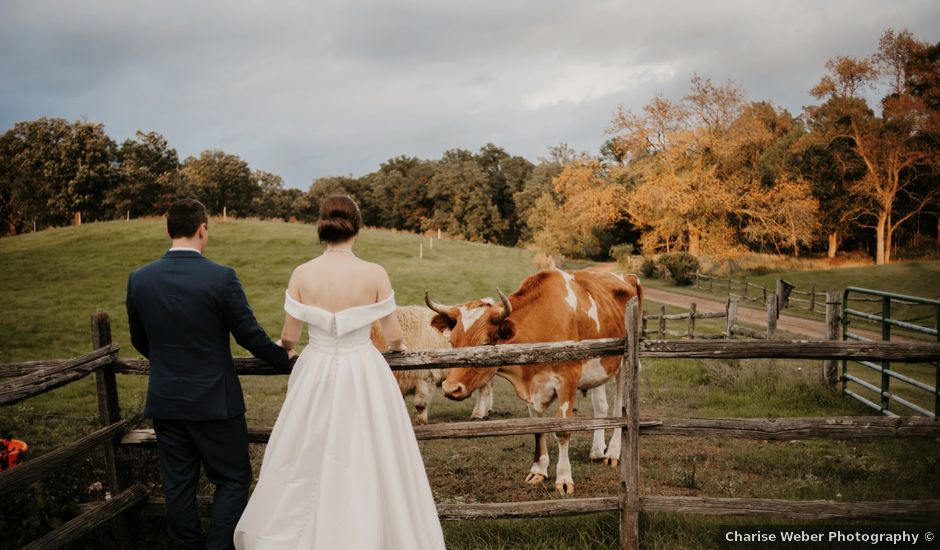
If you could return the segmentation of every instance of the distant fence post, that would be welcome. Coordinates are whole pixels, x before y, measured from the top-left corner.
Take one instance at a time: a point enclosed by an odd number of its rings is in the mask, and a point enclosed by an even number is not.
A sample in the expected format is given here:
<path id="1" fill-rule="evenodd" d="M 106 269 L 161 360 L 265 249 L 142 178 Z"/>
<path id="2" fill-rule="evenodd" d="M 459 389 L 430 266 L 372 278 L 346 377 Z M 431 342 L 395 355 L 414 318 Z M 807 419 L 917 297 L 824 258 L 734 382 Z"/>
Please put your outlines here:
<path id="1" fill-rule="evenodd" d="M 832 341 L 841 340 L 841 298 L 838 290 L 831 290 L 826 292 L 826 339 Z M 827 386 L 834 389 L 838 380 L 838 360 L 828 359 L 823 361 L 823 377 Z"/>
<path id="2" fill-rule="evenodd" d="M 108 426 L 121 420 L 116 379 L 113 362 L 99 368 L 95 371 L 99 417 L 103 426 Z M 113 496 L 117 496 L 127 485 L 117 463 L 117 452 L 120 442 L 120 437 L 115 437 L 108 443 L 103 445 L 110 492 Z M 91 317 L 91 335 L 93 351 L 108 346 L 112 343 L 110 319 L 106 312 L 96 312 Z M 126 542 L 130 540 L 128 526 L 123 515 L 116 518 L 113 524 L 114 534 L 121 541 Z"/>
<path id="3" fill-rule="evenodd" d="M 640 313 L 637 299 L 633 297 L 627 305 L 626 312 L 626 348 L 618 374 L 618 390 L 623 392 L 623 406 L 619 415 L 628 419 L 629 424 L 622 429 L 621 437 L 620 475 L 621 481 L 620 550 L 638 550 L 640 501 L 639 488 L 639 433 L 638 386 Z"/>
<path id="4" fill-rule="evenodd" d="M 661 304 L 660 308 L 660 312 L 658 328 L 658 338 L 661 340 L 665 339 L 666 313 L 666 306 Z"/>
<path id="5" fill-rule="evenodd" d="M 725 334 L 728 339 L 734 338 L 734 325 L 736 321 L 736 316 L 738 301 L 730 298 L 726 302 L 725 312 L 726 310 L 726 325 Z"/>
<path id="6" fill-rule="evenodd" d="M 772 339 L 777 327 L 778 309 L 778 304 L 777 297 L 771 294 L 771 298 L 766 302 L 767 306 L 767 318 L 768 322 L 767 331 L 767 340 Z"/>
<path id="7" fill-rule="evenodd" d="M 689 309 L 688 334 L 688 339 L 690 340 L 694 339 L 695 320 L 696 308 L 696 302 L 691 302 Z"/>
<path id="8" fill-rule="evenodd" d="M 812 285 L 810 295 L 809 305 L 808 310 L 815 313 L 816 295 L 815 285 Z"/>

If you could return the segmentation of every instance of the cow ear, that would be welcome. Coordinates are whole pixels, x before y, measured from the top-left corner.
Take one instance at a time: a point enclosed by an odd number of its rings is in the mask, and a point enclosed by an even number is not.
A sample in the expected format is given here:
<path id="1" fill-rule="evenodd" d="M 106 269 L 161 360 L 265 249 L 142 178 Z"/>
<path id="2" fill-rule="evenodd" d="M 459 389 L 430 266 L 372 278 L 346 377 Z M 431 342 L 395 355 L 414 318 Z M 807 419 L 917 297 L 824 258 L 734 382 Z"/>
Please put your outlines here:
<path id="1" fill-rule="evenodd" d="M 456 320 L 450 318 L 450 317 L 441 314 L 437 314 L 431 319 L 430 325 L 435 328 L 440 332 L 443 333 L 448 330 L 452 330 L 456 324 Z"/>
<path id="2" fill-rule="evenodd" d="M 498 325 L 496 333 L 499 340 L 509 340 L 515 336 L 515 330 L 514 323 L 511 319 L 506 319 Z"/>

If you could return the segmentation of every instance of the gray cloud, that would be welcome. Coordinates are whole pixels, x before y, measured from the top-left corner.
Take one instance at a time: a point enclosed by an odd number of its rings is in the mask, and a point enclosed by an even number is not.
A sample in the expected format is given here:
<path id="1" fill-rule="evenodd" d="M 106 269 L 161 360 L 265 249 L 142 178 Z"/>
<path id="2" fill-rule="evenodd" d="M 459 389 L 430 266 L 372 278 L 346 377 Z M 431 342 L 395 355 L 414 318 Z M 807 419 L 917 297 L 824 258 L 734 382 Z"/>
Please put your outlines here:
<path id="1" fill-rule="evenodd" d="M 389 158 L 400 154 L 434 157 L 452 147 L 475 149 L 490 141 L 533 160 L 562 140 L 579 149 L 597 151 L 615 108 L 639 109 L 656 93 L 677 98 L 684 94 L 695 71 L 721 81 L 730 78 L 739 82 L 753 99 L 768 99 L 796 114 L 812 100 L 806 92 L 821 77 L 825 60 L 837 54 L 866 55 L 872 51 L 884 27 L 909 28 L 922 40 L 938 41 L 940 5 L 926 0 L 889 3 L 874 0 L 819 2 L 577 2 L 543 1 L 451 3 L 430 1 L 224 2 L 5 2 L 0 9 L 0 127 L 45 115 L 102 121 L 118 141 L 140 129 L 162 132 L 183 157 L 214 147 L 242 156 L 251 166 L 281 174 L 290 185 L 305 188 L 318 176 L 367 173 Z"/>

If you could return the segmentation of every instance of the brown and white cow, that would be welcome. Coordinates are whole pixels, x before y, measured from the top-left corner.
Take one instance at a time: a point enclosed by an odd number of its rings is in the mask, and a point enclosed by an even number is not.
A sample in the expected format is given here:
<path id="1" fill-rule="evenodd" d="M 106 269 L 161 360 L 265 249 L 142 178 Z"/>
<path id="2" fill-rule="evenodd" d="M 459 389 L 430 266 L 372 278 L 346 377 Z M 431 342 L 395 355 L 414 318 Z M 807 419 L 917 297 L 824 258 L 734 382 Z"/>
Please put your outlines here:
<path id="1" fill-rule="evenodd" d="M 625 336 L 624 311 L 629 300 L 638 297 L 642 309 L 642 288 L 636 276 L 586 270 L 569 272 L 555 269 L 539 272 L 525 279 L 516 292 L 507 297 L 497 289 L 501 304 L 488 298 L 451 306 L 437 304 L 426 294 L 426 305 L 437 313 L 431 322 L 441 333 L 450 330 L 450 342 L 455 347 L 593 339 Z M 573 361 L 526 366 L 510 365 L 495 369 L 453 368 L 442 385 L 445 395 L 454 400 L 464 399 L 498 374 L 513 385 L 518 397 L 527 403 L 530 417 L 542 417 L 556 396 L 559 402 L 558 417 L 571 417 L 577 391 L 590 391 L 595 416 L 607 416 L 608 410 L 605 383 L 616 375 L 621 358 L 612 356 L 582 361 Z M 568 454 L 570 432 L 555 433 L 559 448 L 555 486 L 561 494 L 573 494 L 574 486 Z M 590 455 L 592 459 L 616 466 L 620 455 L 620 429 L 615 429 L 609 445 L 605 445 L 604 430 L 595 431 Z M 548 475 L 549 458 L 545 434 L 536 434 L 535 439 L 535 457 L 526 481 L 533 484 L 541 483 Z M 622 398 L 618 393 L 614 409 L 620 411 Z"/>
<path id="2" fill-rule="evenodd" d="M 431 326 L 431 321 L 435 314 L 422 306 L 399 306 L 396 313 L 403 332 L 405 345 L 410 350 L 422 350 L 450 348 L 451 344 L 447 336 Z M 413 395 L 413 402 L 415 409 L 414 422 L 420 426 L 428 423 L 428 410 L 435 388 L 441 384 L 447 375 L 449 369 L 418 369 L 416 370 L 397 370 L 393 373 L 403 397 Z M 488 383 L 479 389 L 477 400 L 471 415 L 471 419 L 481 419 L 487 417 L 492 407 L 492 384 Z M 381 351 L 387 351 L 387 345 L 377 321 L 372 325 L 371 336 L 374 345 Z"/>

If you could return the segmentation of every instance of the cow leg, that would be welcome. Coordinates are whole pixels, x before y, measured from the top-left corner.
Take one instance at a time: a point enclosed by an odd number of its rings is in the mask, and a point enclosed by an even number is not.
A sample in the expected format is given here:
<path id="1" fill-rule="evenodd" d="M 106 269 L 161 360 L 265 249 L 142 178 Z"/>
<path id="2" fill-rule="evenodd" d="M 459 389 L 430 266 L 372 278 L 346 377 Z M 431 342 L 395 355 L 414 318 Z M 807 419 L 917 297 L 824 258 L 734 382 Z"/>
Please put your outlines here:
<path id="1" fill-rule="evenodd" d="M 548 475 L 549 457 L 545 434 L 539 433 L 535 435 L 535 451 L 534 460 L 529 473 L 526 478 L 526 482 L 530 484 L 541 484 Z M 530 405 L 529 408 L 530 417 L 535 418 L 539 418 L 543 416 L 543 412 Z"/>
<path id="2" fill-rule="evenodd" d="M 609 409 L 606 392 L 606 385 L 600 385 L 589 390 L 593 408 L 594 418 L 607 417 Z M 606 446 L 605 433 L 605 429 L 598 429 L 593 432 L 593 438 L 591 450 L 589 456 L 592 461 L 605 461 L 605 452 Z"/>
<path id="3" fill-rule="evenodd" d="M 415 423 L 418 425 L 426 425 L 428 422 L 428 408 L 433 392 L 434 385 L 432 376 L 429 371 L 417 381 L 413 401 L 416 413 L 415 416 Z"/>
<path id="4" fill-rule="evenodd" d="M 556 473 L 556 490 L 563 495 L 569 495 L 574 493 L 574 485 L 568 451 L 571 434 L 570 430 L 569 432 L 556 432 L 555 437 L 558 444 L 558 459 Z M 565 399 L 561 400 L 559 408 L 559 417 L 564 418 L 571 418 L 574 402 L 574 391 Z"/>
<path id="5" fill-rule="evenodd" d="M 489 414 L 491 410 L 493 401 L 492 379 L 483 385 L 477 392 L 477 397 L 474 409 L 471 415 L 471 419 L 485 419 Z"/>
<path id="6" fill-rule="evenodd" d="M 604 463 L 616 468 L 619 464 L 621 452 L 621 440 L 622 428 L 615 428 L 613 432 L 605 454 Z M 614 416 L 621 416 L 624 404 L 623 399 L 625 389 L 618 375 L 616 387 L 617 386 L 614 398 Z"/>

